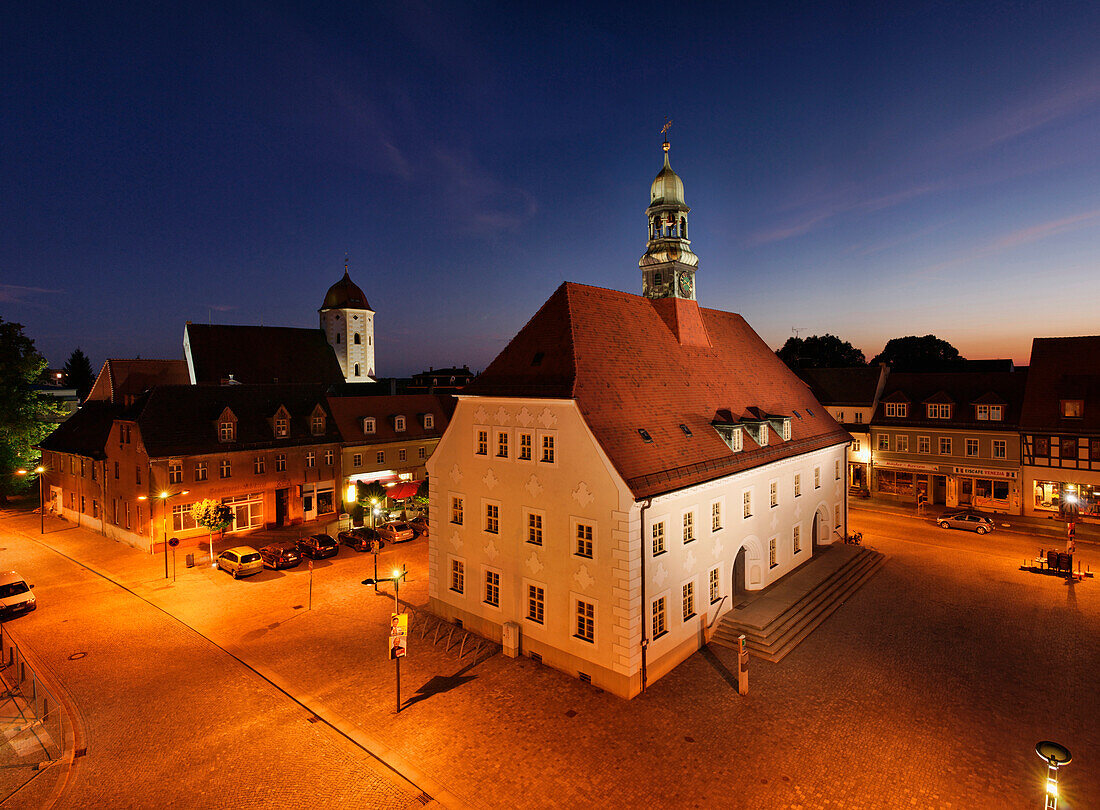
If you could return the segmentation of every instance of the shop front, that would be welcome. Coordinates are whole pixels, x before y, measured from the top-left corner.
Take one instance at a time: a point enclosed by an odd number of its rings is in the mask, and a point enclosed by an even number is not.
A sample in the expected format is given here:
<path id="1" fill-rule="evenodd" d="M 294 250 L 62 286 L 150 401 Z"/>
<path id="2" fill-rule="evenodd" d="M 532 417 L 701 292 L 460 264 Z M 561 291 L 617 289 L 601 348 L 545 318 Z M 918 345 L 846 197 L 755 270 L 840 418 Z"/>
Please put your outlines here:
<path id="1" fill-rule="evenodd" d="M 874 470 L 875 492 L 900 501 L 915 503 L 921 501 L 932 504 L 944 504 L 946 496 L 944 481 L 939 466 L 935 465 L 885 460 L 875 461 Z"/>
<path id="2" fill-rule="evenodd" d="M 330 480 L 326 482 L 310 483 L 300 485 L 303 513 L 303 520 L 308 522 L 323 516 L 336 514 L 335 482 Z"/>
<path id="3" fill-rule="evenodd" d="M 1017 470 L 954 466 L 952 470 L 956 496 L 954 505 L 980 510 L 1020 515 L 1021 507 L 1019 476 Z"/>
<path id="4" fill-rule="evenodd" d="M 1092 484 L 1061 481 L 1037 480 L 1033 482 L 1032 506 L 1037 512 L 1058 513 L 1062 510 L 1063 504 L 1076 506 L 1078 517 L 1100 517 L 1100 484 Z"/>

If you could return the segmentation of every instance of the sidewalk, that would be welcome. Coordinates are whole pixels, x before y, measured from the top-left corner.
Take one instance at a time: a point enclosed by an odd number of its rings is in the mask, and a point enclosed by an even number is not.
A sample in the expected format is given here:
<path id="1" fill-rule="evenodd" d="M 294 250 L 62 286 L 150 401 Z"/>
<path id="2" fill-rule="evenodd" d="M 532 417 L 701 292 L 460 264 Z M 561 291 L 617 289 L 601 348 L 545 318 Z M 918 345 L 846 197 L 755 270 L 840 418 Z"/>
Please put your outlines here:
<path id="1" fill-rule="evenodd" d="M 1045 536 L 1064 543 L 1066 539 L 1066 524 L 1059 519 L 1044 518 L 1031 516 L 1009 515 L 973 510 L 975 512 L 987 515 L 995 522 L 998 530 Z M 903 515 L 910 517 L 932 521 L 940 515 L 952 511 L 963 511 L 965 507 L 954 509 L 938 505 L 925 506 L 919 513 L 915 504 L 905 504 L 874 497 L 869 498 L 849 498 L 849 508 L 854 511 L 864 510 Z M 1100 543 L 1100 524 L 1078 520 L 1076 524 L 1076 542 L 1081 543 Z"/>

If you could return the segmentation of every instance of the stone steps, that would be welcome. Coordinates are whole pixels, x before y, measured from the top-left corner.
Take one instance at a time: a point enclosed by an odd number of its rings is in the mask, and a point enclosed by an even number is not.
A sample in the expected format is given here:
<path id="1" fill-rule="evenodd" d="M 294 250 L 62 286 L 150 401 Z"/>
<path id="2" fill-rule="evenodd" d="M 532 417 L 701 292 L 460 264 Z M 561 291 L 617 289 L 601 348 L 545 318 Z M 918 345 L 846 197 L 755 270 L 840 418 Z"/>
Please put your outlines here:
<path id="1" fill-rule="evenodd" d="M 729 615 L 722 620 L 711 639 L 712 643 L 736 649 L 738 636 L 744 633 L 750 654 L 768 661 L 779 662 L 866 582 L 885 562 L 885 555 L 873 550 L 862 548 L 846 564 L 821 581 L 796 602 L 785 609 L 762 627 L 753 626 Z"/>

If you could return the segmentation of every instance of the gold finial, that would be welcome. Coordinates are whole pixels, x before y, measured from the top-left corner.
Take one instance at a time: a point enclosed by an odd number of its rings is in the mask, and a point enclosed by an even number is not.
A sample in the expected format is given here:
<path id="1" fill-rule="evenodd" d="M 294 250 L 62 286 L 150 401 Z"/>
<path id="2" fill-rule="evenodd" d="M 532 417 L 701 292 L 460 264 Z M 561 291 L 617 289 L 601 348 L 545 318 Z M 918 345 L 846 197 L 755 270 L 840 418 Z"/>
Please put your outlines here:
<path id="1" fill-rule="evenodd" d="M 345 274 L 348 274 L 349 262 L 349 255 L 347 251 L 345 253 Z"/>
<path id="2" fill-rule="evenodd" d="M 664 137 L 663 148 L 666 153 L 669 151 L 670 147 L 667 134 L 672 125 L 672 120 L 667 118 L 666 121 L 660 132 Z"/>

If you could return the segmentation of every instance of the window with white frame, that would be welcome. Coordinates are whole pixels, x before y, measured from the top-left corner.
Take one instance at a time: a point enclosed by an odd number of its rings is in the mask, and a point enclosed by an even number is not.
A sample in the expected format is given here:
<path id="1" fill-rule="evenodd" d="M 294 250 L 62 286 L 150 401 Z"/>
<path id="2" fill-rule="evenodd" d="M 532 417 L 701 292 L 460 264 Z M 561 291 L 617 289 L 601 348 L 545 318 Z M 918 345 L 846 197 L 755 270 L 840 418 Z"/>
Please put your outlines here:
<path id="1" fill-rule="evenodd" d="M 576 627 L 575 637 L 590 643 L 594 643 L 594 617 L 595 607 L 593 603 L 580 599 L 576 599 L 575 605 Z"/>
<path id="2" fill-rule="evenodd" d="M 261 475 L 265 473 L 266 467 L 266 461 L 264 456 L 256 456 L 254 459 L 254 474 Z"/>
<path id="3" fill-rule="evenodd" d="M 407 461 L 407 450 L 403 448 L 398 450 L 398 461 Z"/>
<path id="4" fill-rule="evenodd" d="M 918 436 L 918 453 L 923 454 L 930 454 L 931 441 L 929 436 Z"/>
<path id="5" fill-rule="evenodd" d="M 712 605 L 719 601 L 721 597 L 720 592 L 720 569 L 716 567 L 709 571 L 709 600 Z"/>
<path id="6" fill-rule="evenodd" d="M 429 413 L 430 414 L 425 414 L 423 418 L 424 428 L 429 430 L 434 428 L 434 415 Z"/>
<path id="7" fill-rule="evenodd" d="M 427 450 L 423 445 L 418 448 L 418 459 L 425 459 L 427 456 Z"/>
<path id="8" fill-rule="evenodd" d="M 854 412 L 854 423 L 859 424 L 863 422 L 864 416 L 862 412 L 858 410 Z"/>
<path id="9" fill-rule="evenodd" d="M 881 451 L 889 451 L 891 446 L 890 439 L 890 435 L 885 433 L 878 433 L 878 449 Z"/>
<path id="10" fill-rule="evenodd" d="M 686 544 L 691 542 L 695 539 L 694 532 L 694 511 L 688 511 L 683 514 L 682 523 L 683 521 L 683 543 Z"/>
<path id="11" fill-rule="evenodd" d="M 286 472 L 286 454 L 278 453 L 275 457 L 275 468 L 276 472 Z"/>
<path id="12" fill-rule="evenodd" d="M 544 622 L 545 607 L 545 591 L 543 587 L 531 584 L 527 585 L 527 607 L 526 618 L 531 621 L 541 624 Z"/>
<path id="13" fill-rule="evenodd" d="M 712 505 L 712 532 L 719 531 L 722 527 L 721 502 L 716 501 Z"/>
<path id="14" fill-rule="evenodd" d="M 773 568 L 777 566 L 777 542 L 776 538 L 769 539 L 769 567 Z"/>
<path id="15" fill-rule="evenodd" d="M 532 458 L 532 435 L 529 433 L 521 433 L 519 435 L 519 460 L 524 461 L 530 461 Z"/>
<path id="16" fill-rule="evenodd" d="M 695 596 L 694 581 L 683 584 L 682 589 L 682 620 L 686 622 L 696 615 L 695 604 Z"/>
<path id="17" fill-rule="evenodd" d="M 858 438 L 853 438 L 852 445 L 852 451 L 856 452 L 856 453 L 860 452 L 861 448 L 861 440 Z"/>
<path id="18" fill-rule="evenodd" d="M 489 605 L 495 607 L 499 607 L 500 597 L 500 572 L 492 570 L 485 570 L 485 585 L 484 602 Z"/>
<path id="19" fill-rule="evenodd" d="M 311 418 L 311 431 L 312 435 L 317 436 L 322 435 L 325 431 L 325 416 L 321 413 L 315 413 Z"/>
<path id="20" fill-rule="evenodd" d="M 778 484 L 776 481 L 772 481 L 769 485 L 770 508 L 776 508 L 778 505 Z"/>
<path id="21" fill-rule="evenodd" d="M 531 544 L 539 546 L 543 545 L 543 514 L 534 512 L 528 512 L 527 519 L 527 542 Z"/>
<path id="22" fill-rule="evenodd" d="M 794 476 L 794 483 L 793 487 L 794 493 L 794 497 L 800 497 L 801 493 L 800 480 L 800 474 L 796 473 Z"/>
<path id="23" fill-rule="evenodd" d="M 406 429 L 406 417 L 403 415 L 397 415 L 394 419 L 394 428 L 395 432 L 404 432 Z"/>
<path id="24" fill-rule="evenodd" d="M 815 467 L 814 474 L 814 483 L 815 489 L 820 488 L 821 484 L 820 467 Z"/>
<path id="25" fill-rule="evenodd" d="M 659 638 L 667 632 L 666 609 L 666 600 L 664 595 L 653 600 L 651 612 L 652 632 L 653 639 Z"/>
<path id="26" fill-rule="evenodd" d="M 236 432 L 235 430 L 236 426 L 234 422 L 229 420 L 219 422 L 219 442 L 231 442 L 235 441 Z"/>
<path id="27" fill-rule="evenodd" d="M 952 452 L 952 439 L 949 437 L 940 437 L 938 442 L 940 455 L 950 455 Z"/>
<path id="28" fill-rule="evenodd" d="M 749 518 L 752 514 L 752 494 L 751 490 L 746 490 L 743 494 L 743 518 Z"/>
<path id="29" fill-rule="evenodd" d="M 992 440 L 992 457 L 995 459 L 1006 459 L 1007 455 L 1007 440 Z"/>
<path id="30" fill-rule="evenodd" d="M 385 451 L 376 451 L 376 464 L 383 464 L 385 461 Z"/>
<path id="31" fill-rule="evenodd" d="M 1003 406 L 999 405 L 989 405 L 989 421 L 1002 421 L 1003 417 Z"/>
<path id="32" fill-rule="evenodd" d="M 316 455 L 314 451 L 307 451 L 305 455 L 305 464 L 306 468 L 314 468 L 316 465 Z"/>
<path id="33" fill-rule="evenodd" d="M 508 458 L 509 452 L 509 434 L 506 432 L 497 432 L 497 451 L 496 456 L 499 458 Z"/>
<path id="34" fill-rule="evenodd" d="M 452 559 L 451 563 L 451 580 L 450 589 L 455 592 L 461 594 L 464 592 L 464 562 L 456 559 Z"/>
<path id="35" fill-rule="evenodd" d="M 951 419 L 951 405 L 948 403 L 927 403 L 927 418 L 932 419 Z"/>
<path id="36" fill-rule="evenodd" d="M 499 534 L 499 504 L 486 504 L 485 517 L 485 531 L 488 533 Z"/>
<path id="37" fill-rule="evenodd" d="M 199 461 L 195 463 L 194 478 L 195 481 L 207 481 L 207 463 L 203 461 Z"/>
<path id="38" fill-rule="evenodd" d="M 895 435 L 895 448 L 897 452 L 908 452 L 909 448 L 909 435 Z"/>
<path id="39" fill-rule="evenodd" d="M 173 531 L 185 531 L 197 528 L 197 525 L 192 514 L 192 504 L 177 504 L 172 506 L 173 522 Z"/>
<path id="40" fill-rule="evenodd" d="M 277 416 L 274 420 L 274 424 L 275 436 L 278 438 L 286 438 L 289 434 L 289 419 L 284 416 Z"/>
<path id="41" fill-rule="evenodd" d="M 578 522 L 576 525 L 576 539 L 575 554 L 580 557 L 593 558 L 593 529 L 592 525 Z"/>
<path id="42" fill-rule="evenodd" d="M 452 496 L 452 513 L 451 522 L 456 525 L 463 525 L 464 509 L 464 503 L 462 497 Z"/>
<path id="43" fill-rule="evenodd" d="M 801 551 L 800 530 L 800 524 L 793 525 L 792 534 L 792 542 L 793 554 L 797 554 Z"/>
<path id="44" fill-rule="evenodd" d="M 887 417 L 898 418 L 905 418 L 907 415 L 907 403 L 895 402 L 888 402 L 884 404 L 886 418 Z"/>
<path id="45" fill-rule="evenodd" d="M 977 438 L 967 438 L 965 445 L 966 457 L 977 457 L 979 454 L 979 443 Z"/>
<path id="46" fill-rule="evenodd" d="M 476 432 L 476 448 L 475 453 L 479 455 L 488 455 L 488 431 L 484 429 L 478 429 Z"/>
<path id="47" fill-rule="evenodd" d="M 326 466 L 333 466 L 334 462 L 334 451 L 330 449 L 325 451 L 324 457 Z"/>
<path id="48" fill-rule="evenodd" d="M 363 458 L 361 453 L 353 453 L 353 467 L 358 468 L 362 467 Z"/>
<path id="49" fill-rule="evenodd" d="M 223 459 L 219 465 L 220 478 L 226 479 L 231 477 L 231 464 L 229 460 Z"/>
<path id="50" fill-rule="evenodd" d="M 183 477 L 182 461 L 170 461 L 168 466 L 169 484 L 177 484 L 182 483 Z"/>
<path id="51" fill-rule="evenodd" d="M 652 549 L 653 556 L 657 556 L 666 552 L 665 537 L 665 524 L 663 521 L 653 522 L 651 527 Z"/>
<path id="52" fill-rule="evenodd" d="M 374 434 L 376 431 L 376 419 L 373 417 L 363 417 L 363 430 L 364 434 Z"/>
<path id="53" fill-rule="evenodd" d="M 541 461 L 545 463 L 554 463 L 555 457 L 555 446 L 554 437 L 549 435 L 544 435 L 542 438 L 542 452 Z"/>

